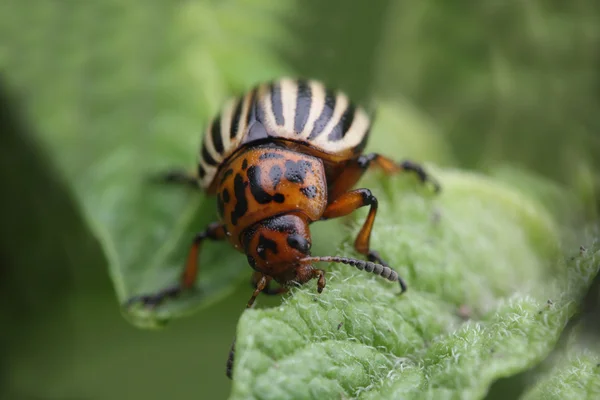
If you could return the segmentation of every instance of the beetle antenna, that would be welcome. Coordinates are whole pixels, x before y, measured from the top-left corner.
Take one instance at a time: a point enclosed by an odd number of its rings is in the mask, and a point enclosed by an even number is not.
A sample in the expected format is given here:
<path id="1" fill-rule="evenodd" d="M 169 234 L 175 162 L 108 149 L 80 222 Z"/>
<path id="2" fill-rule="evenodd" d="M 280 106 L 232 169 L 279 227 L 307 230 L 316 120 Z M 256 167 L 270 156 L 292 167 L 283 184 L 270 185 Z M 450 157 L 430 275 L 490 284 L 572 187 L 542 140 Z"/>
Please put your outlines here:
<path id="1" fill-rule="evenodd" d="M 320 257 L 308 257 L 301 259 L 301 261 L 312 262 L 337 262 L 353 266 L 360 270 L 364 270 L 368 272 L 371 272 L 393 282 L 398 281 L 401 288 L 401 292 L 404 292 L 408 289 L 405 283 L 395 270 L 388 266 L 377 263 L 358 259 L 335 256 L 322 256 Z"/>

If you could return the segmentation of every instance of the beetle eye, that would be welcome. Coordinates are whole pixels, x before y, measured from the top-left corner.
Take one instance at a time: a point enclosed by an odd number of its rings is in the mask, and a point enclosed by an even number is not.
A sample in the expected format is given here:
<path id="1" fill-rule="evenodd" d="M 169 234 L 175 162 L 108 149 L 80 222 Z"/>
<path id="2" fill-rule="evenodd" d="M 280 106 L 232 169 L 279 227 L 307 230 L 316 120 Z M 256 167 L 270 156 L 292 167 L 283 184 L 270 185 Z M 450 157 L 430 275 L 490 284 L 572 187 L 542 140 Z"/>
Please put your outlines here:
<path id="1" fill-rule="evenodd" d="M 292 234 L 287 237 L 287 242 L 289 246 L 296 249 L 305 254 L 307 254 L 311 248 L 311 244 L 308 240 L 301 236 L 297 234 Z"/>

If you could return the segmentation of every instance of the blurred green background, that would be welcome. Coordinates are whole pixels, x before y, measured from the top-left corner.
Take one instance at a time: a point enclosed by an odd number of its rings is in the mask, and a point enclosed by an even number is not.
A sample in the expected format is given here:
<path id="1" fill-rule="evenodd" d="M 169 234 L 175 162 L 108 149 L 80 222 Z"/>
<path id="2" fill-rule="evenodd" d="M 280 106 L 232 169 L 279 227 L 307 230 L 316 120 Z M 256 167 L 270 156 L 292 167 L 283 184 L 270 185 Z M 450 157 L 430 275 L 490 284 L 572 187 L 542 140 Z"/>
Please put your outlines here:
<path id="1" fill-rule="evenodd" d="M 4 185 L 0 201 L 0 319 L 1 361 L 0 392 L 7 399 L 121 399 L 198 398 L 226 398 L 230 385 L 224 374 L 225 361 L 238 318 L 250 293 L 244 258 L 229 262 L 228 276 L 238 276 L 222 299 L 190 317 L 173 321 L 162 331 L 137 330 L 122 317 L 107 268 L 108 260 L 85 215 L 108 200 L 95 190 L 112 173 L 100 174 L 114 167 L 122 188 L 139 177 L 129 171 L 153 161 L 158 168 L 177 161 L 184 166 L 193 163 L 201 129 L 223 100 L 261 80 L 274 78 L 283 73 L 320 79 L 373 107 L 382 99 L 394 99 L 419 115 L 419 123 L 433 127 L 450 146 L 455 166 L 485 171 L 502 163 L 511 163 L 563 183 L 585 202 L 588 218 L 598 217 L 600 177 L 600 3 L 593 0 L 568 1 L 355 1 L 202 0 L 175 1 L 109 0 L 93 2 L 38 0 L 4 0 L 0 5 L 0 127 L 0 177 Z M 163 154 L 165 159 L 141 160 L 136 153 L 119 161 L 121 149 L 133 148 L 144 154 Z M 100 162 L 96 155 L 116 155 L 112 161 L 87 174 L 87 165 Z M 150 225 L 126 215 L 110 216 L 145 230 Z M 277 305 L 277 299 L 261 299 L 261 305 Z M 174 218 L 179 210 L 174 208 L 163 218 Z"/>

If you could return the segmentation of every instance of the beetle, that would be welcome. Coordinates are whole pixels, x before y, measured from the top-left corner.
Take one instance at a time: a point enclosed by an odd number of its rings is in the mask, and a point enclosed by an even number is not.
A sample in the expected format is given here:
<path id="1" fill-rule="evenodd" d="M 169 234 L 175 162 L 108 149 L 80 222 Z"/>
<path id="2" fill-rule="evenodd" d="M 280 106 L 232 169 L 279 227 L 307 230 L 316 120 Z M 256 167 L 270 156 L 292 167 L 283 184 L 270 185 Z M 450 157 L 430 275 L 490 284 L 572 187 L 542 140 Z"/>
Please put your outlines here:
<path id="1" fill-rule="evenodd" d="M 212 223 L 194 237 L 179 284 L 156 293 L 131 297 L 129 304 L 137 302 L 152 306 L 193 287 L 197 276 L 200 247 L 206 241 L 227 240 L 237 250 L 245 254 L 253 270 L 252 281 L 255 289 L 246 307 L 251 307 L 259 293 L 277 294 L 286 292 L 291 284 L 302 284 L 317 278 L 317 289 L 320 294 L 326 286 L 325 271 L 312 267 L 314 262 L 339 262 L 376 274 L 400 284 L 401 292 L 406 290 L 405 282 L 370 245 L 370 237 L 378 207 L 377 198 L 366 188 L 352 189 L 369 167 L 378 167 L 388 174 L 411 171 L 423 182 L 432 182 L 436 192 L 441 188 L 420 165 L 408 160 L 397 162 L 377 153 L 362 154 L 370 136 L 371 122 L 366 110 L 352 102 L 344 92 L 333 89 L 316 80 L 282 78 L 274 81 L 260 83 L 242 95 L 228 101 L 217 116 L 213 118 L 204 133 L 195 174 L 174 170 L 162 175 L 162 181 L 191 185 L 216 198 L 219 221 Z M 371 207 L 353 246 L 366 260 L 335 256 L 316 257 L 311 255 L 311 237 L 309 226 L 314 222 L 345 216 L 362 207 Z M 272 281 L 279 283 L 281 287 L 271 288 Z"/>

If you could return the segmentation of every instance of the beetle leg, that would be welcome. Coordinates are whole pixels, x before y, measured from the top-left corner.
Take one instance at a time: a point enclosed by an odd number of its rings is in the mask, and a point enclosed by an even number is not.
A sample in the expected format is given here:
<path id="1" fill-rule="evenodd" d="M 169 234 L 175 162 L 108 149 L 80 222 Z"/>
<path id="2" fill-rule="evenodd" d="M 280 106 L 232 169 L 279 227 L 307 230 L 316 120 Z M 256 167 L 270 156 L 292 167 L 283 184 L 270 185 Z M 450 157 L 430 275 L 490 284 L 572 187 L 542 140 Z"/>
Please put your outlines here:
<path id="1" fill-rule="evenodd" d="M 236 339 L 234 339 L 230 348 L 226 366 L 226 376 L 230 379 L 232 379 L 233 367 L 234 363 L 235 349 Z"/>
<path id="2" fill-rule="evenodd" d="M 255 289 L 250 299 L 247 304 L 247 308 L 252 308 L 253 305 L 257 296 L 262 292 L 269 295 L 282 293 L 288 289 L 286 288 L 280 288 L 270 291 L 269 287 L 272 277 L 256 272 L 252 275 L 252 283 Z M 232 379 L 233 366 L 234 360 L 236 339 L 234 339 L 230 348 L 229 354 L 226 366 L 226 374 L 228 378 Z"/>
<path id="3" fill-rule="evenodd" d="M 171 184 L 175 184 L 189 186 L 196 189 L 200 189 L 198 177 L 194 175 L 182 170 L 170 170 L 163 173 L 157 174 L 151 177 L 151 181 L 156 183 Z"/>
<path id="4" fill-rule="evenodd" d="M 262 293 L 266 295 L 278 295 L 283 294 L 288 292 L 289 290 L 288 288 L 283 286 L 275 288 L 271 288 L 271 283 L 270 281 L 264 289 L 263 289 Z M 258 272 L 254 272 L 251 277 L 251 285 L 254 289 L 255 288 L 257 287 L 258 283 L 262 276 L 262 274 Z"/>
<path id="5" fill-rule="evenodd" d="M 371 167 L 378 167 L 388 174 L 393 174 L 405 171 L 416 173 L 422 183 L 431 182 L 436 192 L 440 191 L 440 185 L 431 176 L 426 173 L 421 165 L 406 160 L 398 163 L 386 157 L 376 153 L 362 155 L 355 159 L 348 162 L 342 173 L 335 181 L 330 189 L 329 194 L 329 199 L 335 199 L 352 189 L 366 171 Z"/>
<path id="6" fill-rule="evenodd" d="M 262 275 L 258 281 L 256 285 L 256 288 L 247 304 L 247 308 L 251 308 L 256 298 L 268 285 L 272 279 L 273 278 L 267 275 Z"/>
<path id="7" fill-rule="evenodd" d="M 370 210 L 364 223 L 356 238 L 354 245 L 355 249 L 360 253 L 367 256 L 367 260 L 390 267 L 380 256 L 378 252 L 370 249 L 370 237 L 377 211 L 378 205 L 377 197 L 373 196 L 369 189 L 357 189 L 352 191 L 344 193 L 331 203 L 327 207 L 321 219 L 328 219 L 340 217 L 347 215 L 364 206 L 370 206 Z M 402 283 L 402 279 L 398 279 Z"/>
<path id="8" fill-rule="evenodd" d="M 180 283 L 174 286 L 162 290 L 156 293 L 147 295 L 140 295 L 132 297 L 127 301 L 126 306 L 130 305 L 137 302 L 141 302 L 146 305 L 155 306 L 162 302 L 166 297 L 175 297 L 184 290 L 193 288 L 198 272 L 198 260 L 200 248 L 203 241 L 207 239 L 214 240 L 223 240 L 226 236 L 224 226 L 219 223 L 210 223 L 206 230 L 197 234 L 194 238 L 190 249 L 185 267 L 180 279 Z"/>
<path id="9" fill-rule="evenodd" d="M 318 278 L 317 285 L 317 289 L 318 293 L 322 293 L 322 292 L 326 285 L 325 275 L 325 271 L 320 269 L 313 269 L 312 272 L 313 278 Z"/>
<path id="10" fill-rule="evenodd" d="M 403 171 L 415 173 L 421 182 L 424 183 L 430 182 L 433 186 L 435 191 L 439 192 L 441 188 L 438 182 L 425 172 L 425 171 L 421 165 L 409 160 L 404 160 L 398 163 L 386 157 L 376 153 L 371 153 L 358 158 L 358 163 L 365 165 L 367 169 L 371 164 L 382 169 L 385 173 L 390 174 L 398 173 Z"/>
<path id="11" fill-rule="evenodd" d="M 378 206 L 377 198 L 373 195 L 369 189 L 356 189 L 342 195 L 328 205 L 321 219 L 330 219 L 345 216 L 362 207 L 367 206 L 371 206 L 365 222 L 359 233 L 355 242 L 355 247 L 358 252 L 365 255 L 369 254 L 369 243 L 371 231 L 375 220 Z"/>

